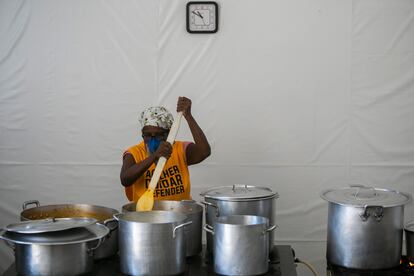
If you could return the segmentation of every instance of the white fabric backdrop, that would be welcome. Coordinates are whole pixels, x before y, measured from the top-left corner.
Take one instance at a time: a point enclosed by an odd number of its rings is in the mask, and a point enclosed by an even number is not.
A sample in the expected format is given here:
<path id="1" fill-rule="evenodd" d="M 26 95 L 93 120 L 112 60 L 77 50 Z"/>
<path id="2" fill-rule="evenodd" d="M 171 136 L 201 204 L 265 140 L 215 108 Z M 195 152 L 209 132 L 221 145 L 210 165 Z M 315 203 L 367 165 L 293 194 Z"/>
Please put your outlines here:
<path id="1" fill-rule="evenodd" d="M 191 168 L 193 197 L 199 201 L 199 192 L 212 186 L 240 183 L 267 186 L 278 192 L 276 243 L 293 244 L 297 256 L 312 263 L 322 274 L 325 270 L 325 253 L 327 205 L 318 195 L 324 189 L 358 183 L 414 193 L 414 0 L 357 0 L 351 1 L 307 0 L 219 0 L 220 12 L 219 33 L 207 35 L 188 34 L 185 29 L 185 0 L 88 0 L 40 0 L 36 1 L 0 0 L 0 227 L 18 221 L 22 202 L 36 198 L 43 205 L 58 203 L 82 203 L 102 205 L 119 209 L 126 201 L 119 179 L 122 151 L 139 140 L 138 114 L 145 106 L 163 104 L 174 112 L 177 96 L 184 95 L 193 100 L 193 112 L 211 142 L 212 156 L 204 162 Z M 14 260 L 11 250 L 0 244 L 0 273 Z M 405 221 L 414 220 L 414 205 L 406 205 Z M 183 124 L 179 134 L 179 139 L 191 139 L 187 125 Z M 307 275 L 307 271 L 299 267 L 300 275 Z"/>

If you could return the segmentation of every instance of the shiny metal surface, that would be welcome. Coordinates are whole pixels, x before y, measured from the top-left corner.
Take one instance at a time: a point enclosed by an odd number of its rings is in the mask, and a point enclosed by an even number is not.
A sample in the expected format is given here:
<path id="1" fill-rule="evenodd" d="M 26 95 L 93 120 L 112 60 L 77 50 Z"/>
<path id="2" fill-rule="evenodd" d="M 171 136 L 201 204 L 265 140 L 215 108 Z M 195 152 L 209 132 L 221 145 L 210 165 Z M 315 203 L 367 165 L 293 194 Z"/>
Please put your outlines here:
<path id="1" fill-rule="evenodd" d="M 95 224 L 84 228 L 77 228 L 56 232 L 52 232 L 33 234 L 24 234 L 4 231 L 0 231 L 0 238 L 14 244 L 16 270 L 19 275 L 77 275 L 86 273 L 92 270 L 93 266 L 93 256 L 94 252 L 102 243 L 103 239 L 107 236 L 109 229 L 102 225 Z"/>
<path id="2" fill-rule="evenodd" d="M 45 205 L 41 206 L 38 200 L 32 200 L 22 203 L 23 210 L 20 214 L 21 221 L 29 220 L 33 220 L 51 218 L 63 218 L 84 217 L 96 219 L 99 223 L 103 224 L 106 220 L 111 219 L 114 214 L 119 213 L 118 210 L 106 207 L 86 204 L 63 204 Z M 105 258 L 114 255 L 118 252 L 118 238 L 117 221 L 109 223 L 107 226 L 112 229 L 112 230 L 101 246 L 95 251 L 94 258 L 99 259 Z"/>
<path id="3" fill-rule="evenodd" d="M 215 222 L 212 230 L 205 229 L 214 236 L 214 271 L 219 274 L 228 275 L 260 275 L 268 272 L 269 246 L 269 232 L 274 228 L 269 228 L 269 219 L 258 216 L 238 216 L 231 216 L 219 217 Z"/>
<path id="4" fill-rule="evenodd" d="M 206 212 L 205 214 L 206 218 L 206 223 L 209 225 L 213 225 L 216 218 L 220 216 L 239 215 L 247 215 L 260 216 L 268 218 L 270 225 L 275 225 L 275 216 L 276 208 L 275 201 L 277 197 L 275 195 L 274 197 L 262 199 L 243 201 L 236 201 L 218 200 L 210 198 L 205 198 Z M 207 232 L 207 250 L 214 254 L 213 249 L 213 238 L 211 234 Z M 269 247 L 273 244 L 275 234 L 272 232 L 269 237 Z"/>
<path id="5" fill-rule="evenodd" d="M 380 206 L 366 207 L 345 206 L 330 202 L 328 208 L 328 225 L 327 248 L 327 259 L 330 263 L 348 268 L 363 269 L 384 269 L 398 266 L 401 257 L 404 213 L 404 206 L 399 206 L 384 208 L 377 208 Z"/>
<path id="6" fill-rule="evenodd" d="M 59 275 L 66 276 L 83 274 L 92 270 L 93 266 L 93 255 L 89 248 L 93 247 L 88 243 L 77 243 L 79 244 L 57 245 L 16 245 L 15 256 L 16 268 L 18 275 Z"/>
<path id="7" fill-rule="evenodd" d="M 186 256 L 192 256 L 196 255 L 200 253 L 202 249 L 202 227 L 203 207 L 195 202 L 194 200 L 170 201 L 155 201 L 153 210 L 175 211 L 186 215 L 187 217 L 185 221 L 192 221 L 192 224 L 184 228 L 186 240 Z M 121 207 L 123 212 L 135 212 L 136 206 L 136 202 L 131 202 Z"/>
<path id="8" fill-rule="evenodd" d="M 167 211 L 150 211 L 146 212 L 132 212 L 114 215 L 119 222 L 119 242 L 120 270 L 124 273 L 130 275 L 170 275 L 179 274 L 185 271 L 186 247 L 186 243 L 184 231 L 184 226 L 189 222 L 185 222 L 186 216 L 177 212 Z"/>

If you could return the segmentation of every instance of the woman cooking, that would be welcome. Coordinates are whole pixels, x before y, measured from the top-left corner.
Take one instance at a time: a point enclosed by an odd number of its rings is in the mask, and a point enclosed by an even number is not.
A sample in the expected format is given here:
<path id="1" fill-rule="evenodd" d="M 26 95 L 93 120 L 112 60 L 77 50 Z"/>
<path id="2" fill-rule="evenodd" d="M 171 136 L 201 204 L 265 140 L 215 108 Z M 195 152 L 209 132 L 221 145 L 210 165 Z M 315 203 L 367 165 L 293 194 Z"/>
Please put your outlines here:
<path id="1" fill-rule="evenodd" d="M 154 200 L 175 200 L 192 199 L 190 194 L 191 188 L 188 166 L 199 163 L 208 157 L 211 152 L 210 146 L 206 137 L 194 118 L 191 113 L 191 100 L 185 97 L 179 97 L 177 104 L 177 112 L 181 111 L 188 124 L 194 140 L 194 142 L 175 141 L 172 145 L 166 141 L 170 129 L 173 122 L 173 116 L 168 110 L 161 106 L 155 107 L 150 107 L 142 111 L 139 119 L 142 129 L 141 129 L 143 141 L 129 148 L 124 152 L 123 159 L 123 163 L 120 175 L 121 182 L 124 187 L 127 198 L 131 201 L 137 201 L 146 190 L 149 184 L 158 159 L 163 155 L 167 160 L 154 193 Z"/>

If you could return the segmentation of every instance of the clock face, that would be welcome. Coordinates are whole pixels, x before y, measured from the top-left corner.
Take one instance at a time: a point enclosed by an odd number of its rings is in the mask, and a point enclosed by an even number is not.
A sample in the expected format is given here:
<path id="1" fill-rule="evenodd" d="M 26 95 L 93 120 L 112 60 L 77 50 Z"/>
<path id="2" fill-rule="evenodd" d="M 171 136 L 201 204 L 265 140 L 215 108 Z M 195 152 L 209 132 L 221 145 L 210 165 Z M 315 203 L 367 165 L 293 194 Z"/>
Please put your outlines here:
<path id="1" fill-rule="evenodd" d="M 218 28 L 218 6 L 216 2 L 212 2 L 188 2 L 187 5 L 186 19 L 187 23 L 187 31 L 191 33 L 213 33 L 217 32 Z"/>

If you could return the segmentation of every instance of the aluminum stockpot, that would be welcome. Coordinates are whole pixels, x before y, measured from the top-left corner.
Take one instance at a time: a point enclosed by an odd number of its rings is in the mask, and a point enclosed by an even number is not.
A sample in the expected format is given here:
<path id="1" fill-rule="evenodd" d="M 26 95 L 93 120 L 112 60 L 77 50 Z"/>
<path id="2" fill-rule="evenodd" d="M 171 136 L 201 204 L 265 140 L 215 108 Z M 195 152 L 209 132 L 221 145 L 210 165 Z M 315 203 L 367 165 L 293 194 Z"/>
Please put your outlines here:
<path id="1" fill-rule="evenodd" d="M 23 210 L 20 214 L 20 218 L 22 221 L 27 220 L 36 220 L 50 218 L 61 218 L 84 217 L 97 219 L 98 223 L 103 224 L 109 228 L 110 232 L 104 243 L 94 252 L 94 259 L 103 259 L 117 254 L 118 250 L 118 222 L 113 219 L 113 215 L 120 212 L 111 208 L 100 206 L 84 204 L 68 204 L 46 205 L 40 206 L 39 200 L 31 200 L 23 203 Z M 29 207 L 32 206 L 33 205 L 36 207 Z"/>
<path id="2" fill-rule="evenodd" d="M 109 232 L 108 228 L 100 224 L 94 224 L 87 227 L 80 227 L 67 230 L 45 233 L 27 234 L 15 233 L 3 230 L 0 231 L 0 239 L 5 240 L 8 245 L 14 250 L 15 256 L 16 271 L 18 275 L 37 275 L 50 276 L 55 275 L 64 276 L 68 276 L 84 274 L 90 272 L 93 268 L 94 261 L 93 256 L 94 251 L 99 247 Z"/>
<path id="3" fill-rule="evenodd" d="M 390 268 L 398 266 L 400 262 L 402 251 L 402 245 L 404 214 L 404 205 L 411 201 L 411 196 L 407 194 L 392 190 L 361 186 L 352 186 L 347 188 L 331 189 L 322 192 L 321 197 L 329 202 L 328 210 L 327 259 L 329 263 L 348 268 L 373 270 Z"/>
<path id="4" fill-rule="evenodd" d="M 219 274 L 228 275 L 260 275 L 268 272 L 269 238 L 269 233 L 277 227 L 275 226 L 269 227 L 269 222 L 268 218 L 259 216 L 237 215 L 218 217 L 214 222 L 214 226 L 206 225 L 203 229 L 213 235 L 214 249 L 214 271 Z"/>
<path id="5" fill-rule="evenodd" d="M 280 196 L 268 188 L 255 186 L 238 184 L 238 185 L 215 187 L 199 194 L 204 197 L 204 202 L 200 202 L 206 206 L 205 216 L 207 225 L 213 225 L 216 218 L 220 216 L 239 215 L 245 215 L 262 216 L 268 218 L 270 225 L 275 225 L 276 199 Z M 213 238 L 211 234 L 207 232 L 207 251 L 214 254 L 212 243 L 213 245 Z M 271 251 L 274 240 L 274 233 L 271 231 L 269 239 L 269 247 Z"/>
<path id="6" fill-rule="evenodd" d="M 174 275 L 183 273 L 185 269 L 186 251 L 186 243 L 184 231 L 184 226 L 191 224 L 191 222 L 185 222 L 186 216 L 177 212 L 169 211 L 149 211 L 145 212 L 131 212 L 113 215 L 119 221 L 119 244 L 120 266 L 121 272 L 130 275 Z"/>
<path id="7" fill-rule="evenodd" d="M 154 205 L 153 210 L 173 211 L 181 213 L 187 216 L 186 221 L 192 221 L 191 225 L 185 227 L 186 243 L 186 257 L 193 256 L 199 254 L 202 250 L 202 225 L 203 207 L 197 203 L 193 200 L 169 201 L 165 200 L 158 200 L 154 201 Z M 121 207 L 123 212 L 136 212 L 136 202 L 131 202 Z"/>
<path id="8" fill-rule="evenodd" d="M 407 256 L 412 263 L 414 260 L 414 221 L 407 223 L 404 228 L 405 236 L 406 248 Z"/>

